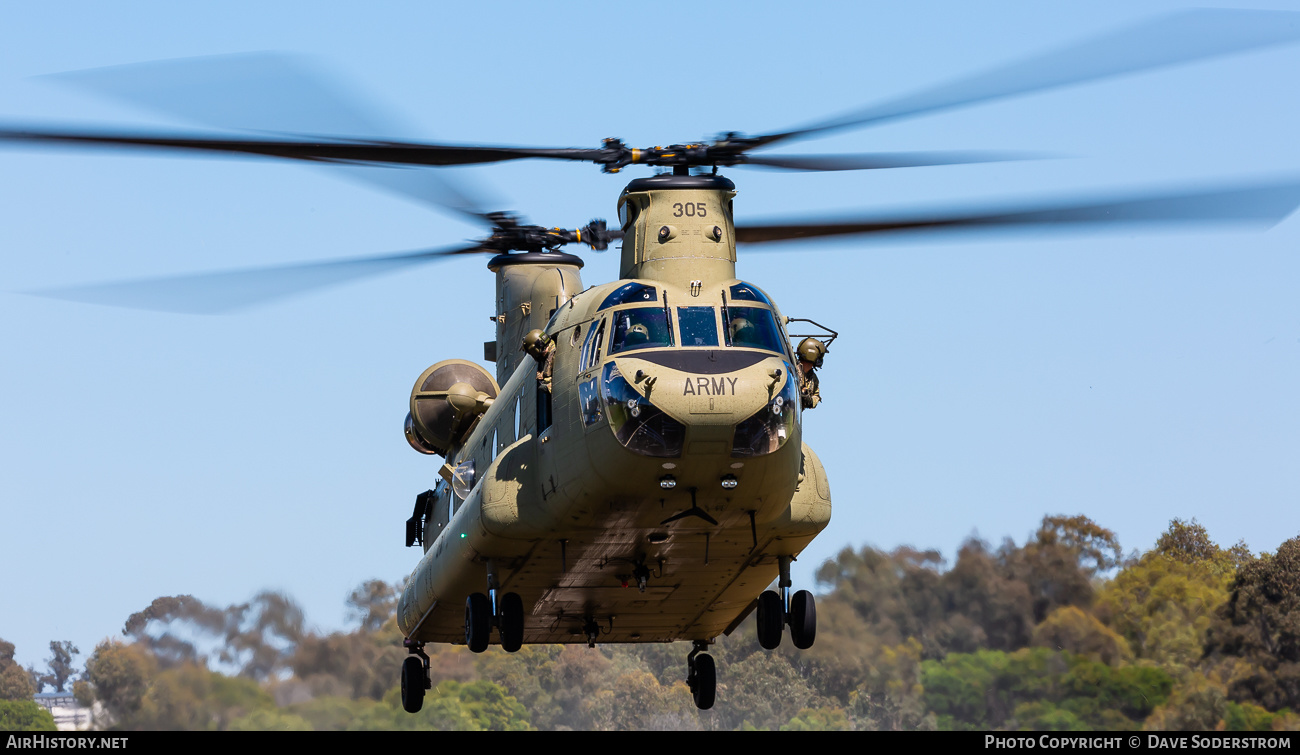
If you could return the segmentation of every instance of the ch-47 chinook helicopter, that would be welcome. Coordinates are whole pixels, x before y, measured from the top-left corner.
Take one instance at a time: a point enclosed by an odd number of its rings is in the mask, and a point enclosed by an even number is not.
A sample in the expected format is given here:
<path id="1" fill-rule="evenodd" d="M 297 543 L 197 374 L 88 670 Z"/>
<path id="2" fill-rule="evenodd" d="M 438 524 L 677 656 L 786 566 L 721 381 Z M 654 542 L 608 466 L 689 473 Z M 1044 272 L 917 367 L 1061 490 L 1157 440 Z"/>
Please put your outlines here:
<path id="1" fill-rule="evenodd" d="M 802 435 L 801 412 L 813 403 L 800 387 L 831 339 L 794 344 L 791 323 L 763 289 L 737 275 L 737 245 L 831 236 L 1054 225 L 1081 228 L 1114 223 L 1278 222 L 1300 204 L 1300 183 L 1242 186 L 1175 195 L 1146 195 L 976 209 L 757 224 L 735 221 L 735 184 L 718 169 L 745 166 L 808 171 L 890 168 L 1007 159 L 1007 155 L 948 153 L 771 156 L 752 153 L 781 142 L 1127 73 L 1300 39 L 1300 13 L 1203 10 L 1172 15 L 1070 48 L 799 128 L 754 137 L 729 132 L 712 141 L 636 150 L 613 138 L 593 150 L 462 146 L 341 137 L 146 135 L 49 128 L 0 130 L 0 141 L 77 146 L 125 146 L 257 155 L 319 162 L 409 192 L 415 171 L 386 172 L 366 166 L 449 166 L 534 158 L 589 161 L 611 174 L 634 164 L 666 169 L 628 182 L 618 200 L 618 228 L 596 221 L 575 231 L 526 225 L 510 213 L 488 212 L 451 190 L 436 200 L 491 226 L 491 235 L 462 247 L 224 275 L 209 282 L 240 304 L 321 284 L 317 278 L 248 291 L 247 283 L 326 271 L 330 281 L 462 254 L 487 252 L 496 278 L 495 338 L 484 346 L 496 375 L 468 360 L 439 361 L 419 376 L 410 396 L 405 435 L 416 451 L 443 457 L 437 487 L 418 496 L 405 539 L 425 550 L 399 600 L 398 621 L 410 653 L 401 670 L 404 707 L 418 711 L 429 682 L 426 642 L 464 643 L 479 653 L 495 641 L 511 652 L 525 643 L 691 641 L 686 679 L 701 709 L 714 705 L 717 672 L 707 646 L 756 612 L 759 643 L 774 649 L 787 631 L 799 649 L 814 644 L 816 604 L 808 590 L 792 591 L 789 564 L 831 520 L 828 474 Z M 149 306 L 153 293 L 205 282 L 200 277 L 47 292 L 68 298 Z M 587 288 L 580 279 L 583 260 L 560 249 L 575 242 L 600 249 L 622 240 L 620 279 Z M 167 96 L 116 86 L 123 78 L 92 74 L 82 85 L 166 109 Z"/>

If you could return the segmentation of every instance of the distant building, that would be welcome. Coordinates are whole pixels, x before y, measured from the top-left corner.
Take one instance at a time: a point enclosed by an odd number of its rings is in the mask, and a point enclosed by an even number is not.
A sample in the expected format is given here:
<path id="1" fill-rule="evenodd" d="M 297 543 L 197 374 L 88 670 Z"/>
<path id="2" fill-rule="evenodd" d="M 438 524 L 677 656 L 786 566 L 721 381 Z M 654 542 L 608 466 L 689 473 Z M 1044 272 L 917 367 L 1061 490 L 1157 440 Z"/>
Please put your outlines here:
<path id="1" fill-rule="evenodd" d="M 36 694 L 32 699 L 38 704 L 50 711 L 59 730 L 63 731 L 84 730 L 89 728 L 91 723 L 90 710 L 81 706 L 75 701 L 73 694 L 69 692 L 44 692 Z"/>

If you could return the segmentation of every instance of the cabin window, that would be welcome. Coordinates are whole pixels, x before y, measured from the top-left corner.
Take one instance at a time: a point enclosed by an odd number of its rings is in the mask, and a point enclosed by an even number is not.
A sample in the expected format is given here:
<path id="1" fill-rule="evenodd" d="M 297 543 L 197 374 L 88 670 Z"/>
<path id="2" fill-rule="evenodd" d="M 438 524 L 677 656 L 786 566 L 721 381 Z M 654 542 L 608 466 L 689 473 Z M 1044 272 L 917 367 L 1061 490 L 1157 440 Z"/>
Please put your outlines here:
<path id="1" fill-rule="evenodd" d="M 784 342 L 772 311 L 755 307 L 738 307 L 732 306 L 727 308 L 727 329 L 729 336 L 729 345 L 738 347 L 755 348 L 785 354 Z"/>
<path id="2" fill-rule="evenodd" d="M 677 313 L 680 329 L 682 346 L 719 346 L 718 334 L 715 310 L 711 307 L 678 307 Z"/>
<path id="3" fill-rule="evenodd" d="M 516 419 L 515 421 L 516 408 L 516 404 L 511 404 L 502 411 L 501 419 L 498 423 L 498 451 L 514 442 L 519 436 L 514 434 Z"/>
<path id="4" fill-rule="evenodd" d="M 471 459 L 460 462 L 453 470 L 452 487 L 454 495 L 459 501 L 463 501 L 472 491 L 476 482 L 475 462 Z"/>
<path id="5" fill-rule="evenodd" d="M 672 346 L 672 338 L 666 309 L 661 307 L 644 307 L 621 310 L 614 313 L 614 328 L 609 351 L 610 355 L 622 352 L 655 347 Z"/>

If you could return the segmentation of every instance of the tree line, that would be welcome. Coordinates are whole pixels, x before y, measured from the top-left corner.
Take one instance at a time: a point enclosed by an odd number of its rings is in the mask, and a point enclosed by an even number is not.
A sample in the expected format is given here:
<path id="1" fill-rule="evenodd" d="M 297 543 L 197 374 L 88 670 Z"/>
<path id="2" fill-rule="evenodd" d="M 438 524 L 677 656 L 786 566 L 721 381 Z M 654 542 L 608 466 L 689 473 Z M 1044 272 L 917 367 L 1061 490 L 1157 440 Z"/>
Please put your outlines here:
<path id="1" fill-rule="evenodd" d="M 1300 537 L 1285 541 L 1275 553 L 1252 554 L 1243 543 L 1222 549 L 1197 522 L 1174 520 L 1150 550 L 1125 557 L 1114 533 L 1081 516 L 1048 516 L 1023 544 L 969 539 L 949 565 L 935 550 L 847 548 L 818 569 L 818 639 L 810 651 L 760 649 L 752 618 L 711 650 L 720 668 L 716 706 L 696 711 L 685 682 L 682 645 L 535 645 L 509 655 L 495 646 L 479 656 L 460 646 L 429 645 L 433 685 L 418 715 L 401 710 L 396 672 L 406 655 L 394 617 L 398 586 L 371 579 L 346 600 L 354 630 L 324 634 L 307 631 L 302 610 L 284 593 L 264 592 L 245 604 L 216 608 L 190 596 L 162 597 L 126 620 L 122 638 L 100 642 L 75 680 L 70 643 L 52 643 L 49 670 L 39 673 L 13 663 L 13 646 L 0 640 L 0 729 L 47 725 L 16 708 L 42 686 L 72 687 L 77 700 L 95 709 L 96 727 L 119 729 L 288 730 L 760 729 L 767 730 L 1265 730 L 1300 729 L 1300 621 Z"/>

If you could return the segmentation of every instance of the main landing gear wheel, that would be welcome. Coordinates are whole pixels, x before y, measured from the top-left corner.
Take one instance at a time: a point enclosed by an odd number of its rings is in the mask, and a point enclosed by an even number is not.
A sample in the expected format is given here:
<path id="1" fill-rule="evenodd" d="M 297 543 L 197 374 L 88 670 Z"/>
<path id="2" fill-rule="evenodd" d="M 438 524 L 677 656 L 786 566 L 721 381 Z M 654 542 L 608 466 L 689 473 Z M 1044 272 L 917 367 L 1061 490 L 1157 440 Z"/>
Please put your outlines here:
<path id="1" fill-rule="evenodd" d="M 716 690 L 716 667 L 713 657 L 702 652 L 707 646 L 708 642 L 696 640 L 694 644 L 694 649 L 688 656 L 688 670 L 687 683 L 697 708 L 701 710 L 709 709 L 714 705 Z"/>
<path id="2" fill-rule="evenodd" d="M 503 595 L 500 604 L 499 629 L 502 648 L 507 652 L 513 653 L 519 650 L 522 645 L 524 630 L 524 611 L 522 599 L 517 593 L 510 592 Z"/>
<path id="3" fill-rule="evenodd" d="M 471 651 L 475 653 L 480 653 L 487 649 L 489 643 L 492 626 L 492 616 L 490 602 L 487 596 L 481 593 L 473 593 L 466 599 L 465 624 L 465 641 Z"/>
<path id="4" fill-rule="evenodd" d="M 810 648 L 814 643 L 816 632 L 816 613 L 814 597 L 809 591 L 801 590 L 791 598 L 788 620 L 792 640 L 794 645 L 801 650 Z"/>
<path id="5" fill-rule="evenodd" d="M 403 708 L 409 713 L 415 713 L 421 710 L 427 686 L 428 678 L 423 664 L 420 658 L 413 656 L 408 656 L 403 663 L 401 673 L 401 697 Z"/>
<path id="6" fill-rule="evenodd" d="M 776 648 L 780 645 L 785 621 L 784 608 L 782 598 L 777 592 L 769 590 L 762 593 L 758 598 L 757 613 L 757 628 L 759 643 L 765 649 L 771 650 Z"/>

